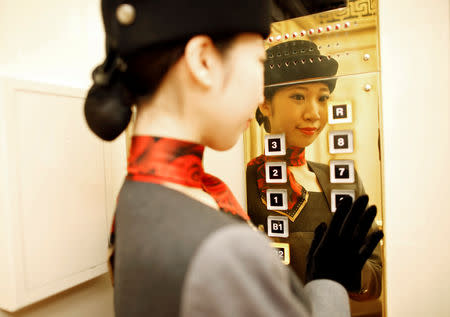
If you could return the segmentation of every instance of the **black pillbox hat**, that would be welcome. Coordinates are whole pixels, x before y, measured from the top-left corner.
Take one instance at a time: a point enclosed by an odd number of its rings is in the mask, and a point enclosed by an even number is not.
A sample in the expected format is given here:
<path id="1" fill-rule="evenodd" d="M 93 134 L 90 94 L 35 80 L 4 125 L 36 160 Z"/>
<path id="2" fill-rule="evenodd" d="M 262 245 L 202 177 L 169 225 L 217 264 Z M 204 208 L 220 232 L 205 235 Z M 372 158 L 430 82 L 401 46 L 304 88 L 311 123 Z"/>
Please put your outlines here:
<path id="1" fill-rule="evenodd" d="M 309 79 L 332 77 L 336 75 L 338 68 L 338 62 L 334 59 L 330 57 L 322 55 L 318 49 L 316 44 L 310 41 L 300 40 L 295 40 L 278 44 L 266 50 L 267 55 L 267 59 L 265 63 L 265 86 L 275 85 Z M 336 82 L 335 78 L 326 81 L 331 93 L 334 90 Z"/>
<path id="2" fill-rule="evenodd" d="M 270 0 L 180 0 L 176 1 L 164 0 L 131 0 L 127 1 L 111 0 L 102 0 L 102 12 L 106 35 L 107 48 L 110 48 L 122 55 L 130 53 L 140 48 L 180 40 L 184 40 L 199 34 L 204 34 L 212 36 L 228 35 L 245 32 L 260 33 L 265 39 L 270 31 Z"/>

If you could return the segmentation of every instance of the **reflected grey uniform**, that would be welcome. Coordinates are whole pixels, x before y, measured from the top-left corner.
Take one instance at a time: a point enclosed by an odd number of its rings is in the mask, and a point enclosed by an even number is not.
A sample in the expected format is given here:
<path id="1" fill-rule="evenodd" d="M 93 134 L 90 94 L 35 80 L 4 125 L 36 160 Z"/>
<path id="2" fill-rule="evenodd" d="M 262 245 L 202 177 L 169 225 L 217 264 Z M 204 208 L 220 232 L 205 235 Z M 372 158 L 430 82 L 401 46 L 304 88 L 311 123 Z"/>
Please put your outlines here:
<path id="1" fill-rule="evenodd" d="M 306 265 L 305 261 L 313 239 L 315 228 L 322 222 L 329 224 L 332 218 L 331 205 L 331 189 L 350 189 L 355 191 L 356 198 L 365 194 L 364 187 L 355 170 L 355 183 L 351 184 L 334 184 L 330 183 L 330 177 L 329 166 L 324 164 L 307 161 L 308 168 L 315 173 L 323 192 L 309 192 L 310 196 L 308 202 L 294 222 L 289 222 L 289 238 L 271 238 L 275 241 L 280 242 L 286 242 L 290 244 L 291 265 L 301 280 L 305 280 L 306 272 Z M 267 217 L 271 215 L 281 215 L 275 211 L 269 211 L 266 206 L 262 203 L 257 184 L 256 175 L 258 165 L 248 166 L 246 174 L 247 178 L 247 197 L 248 213 L 253 223 L 258 226 L 263 225 L 266 233 L 267 231 Z M 380 246 L 378 245 L 362 269 L 362 288 L 367 290 L 366 299 L 375 299 L 380 296 L 382 287 L 382 272 L 381 253 Z M 378 229 L 374 222 L 372 230 Z"/>
<path id="2" fill-rule="evenodd" d="M 116 218 L 115 288 L 114 293 L 116 317 L 153 316 L 209 316 L 213 317 L 230 316 L 236 317 L 245 316 L 349 316 L 348 295 L 344 288 L 336 282 L 327 280 L 315 280 L 304 287 L 289 267 L 283 265 L 269 244 L 269 240 L 262 234 L 252 229 L 249 225 L 233 216 L 215 210 L 178 192 L 156 184 L 135 182 L 127 180 L 120 193 Z"/>

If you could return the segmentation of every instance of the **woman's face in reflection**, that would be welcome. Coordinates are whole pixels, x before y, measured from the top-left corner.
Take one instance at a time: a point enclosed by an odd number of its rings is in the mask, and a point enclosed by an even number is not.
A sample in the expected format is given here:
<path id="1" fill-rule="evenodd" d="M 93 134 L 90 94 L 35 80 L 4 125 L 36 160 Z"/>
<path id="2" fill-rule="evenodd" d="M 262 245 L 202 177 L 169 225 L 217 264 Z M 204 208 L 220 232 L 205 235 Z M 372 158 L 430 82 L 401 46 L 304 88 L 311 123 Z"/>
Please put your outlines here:
<path id="1" fill-rule="evenodd" d="M 260 107 L 261 112 L 270 119 L 271 133 L 285 133 L 287 146 L 294 146 L 303 148 L 311 144 L 317 137 L 323 129 L 327 122 L 327 104 L 330 94 L 329 88 L 326 84 L 317 82 L 318 83 L 298 84 L 281 88 L 276 91 L 271 100 L 267 100 L 265 104 Z"/>

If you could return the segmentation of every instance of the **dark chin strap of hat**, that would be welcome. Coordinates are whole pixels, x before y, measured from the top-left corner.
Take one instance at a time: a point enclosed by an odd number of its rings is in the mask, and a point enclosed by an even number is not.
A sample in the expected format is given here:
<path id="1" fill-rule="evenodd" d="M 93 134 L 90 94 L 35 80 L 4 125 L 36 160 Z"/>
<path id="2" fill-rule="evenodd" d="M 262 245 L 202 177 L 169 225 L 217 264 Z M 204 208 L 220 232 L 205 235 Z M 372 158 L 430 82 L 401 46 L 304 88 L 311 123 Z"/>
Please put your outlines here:
<path id="1" fill-rule="evenodd" d="M 107 55 L 104 62 L 100 65 L 95 68 L 92 75 L 93 80 L 96 85 L 102 86 L 106 86 L 110 85 L 113 78 L 115 76 L 126 71 L 127 66 L 125 62 L 122 60 L 117 52 L 111 49 L 107 50 Z"/>

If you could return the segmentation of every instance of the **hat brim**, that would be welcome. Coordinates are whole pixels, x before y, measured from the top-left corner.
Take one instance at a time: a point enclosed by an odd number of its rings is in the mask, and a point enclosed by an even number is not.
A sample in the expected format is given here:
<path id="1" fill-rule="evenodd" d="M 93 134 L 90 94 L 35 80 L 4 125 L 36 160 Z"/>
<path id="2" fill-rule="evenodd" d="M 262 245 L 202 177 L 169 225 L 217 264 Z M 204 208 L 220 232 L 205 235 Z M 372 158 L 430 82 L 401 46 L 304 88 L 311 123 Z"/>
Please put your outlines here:
<path id="1" fill-rule="evenodd" d="M 320 55 L 310 55 L 306 54 L 301 56 L 285 58 L 281 61 L 272 61 L 265 64 L 265 86 L 276 85 L 281 85 L 284 83 L 288 83 L 308 79 L 314 79 L 332 77 L 336 75 L 338 67 L 337 61 L 326 56 Z"/>

